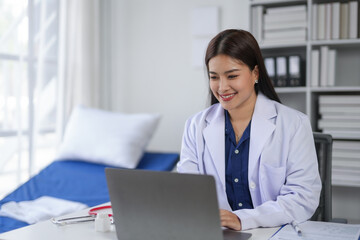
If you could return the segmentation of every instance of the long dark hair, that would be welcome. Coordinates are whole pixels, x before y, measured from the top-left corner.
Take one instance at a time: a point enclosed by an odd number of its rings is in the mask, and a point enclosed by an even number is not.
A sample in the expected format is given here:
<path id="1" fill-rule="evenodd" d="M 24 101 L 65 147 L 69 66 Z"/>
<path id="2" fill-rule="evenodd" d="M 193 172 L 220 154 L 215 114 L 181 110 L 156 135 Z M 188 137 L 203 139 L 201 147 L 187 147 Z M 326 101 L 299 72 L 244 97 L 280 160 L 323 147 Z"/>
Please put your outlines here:
<path id="1" fill-rule="evenodd" d="M 267 72 L 261 52 L 258 44 L 256 40 L 252 35 L 252 34 L 244 30 L 229 29 L 219 33 L 210 41 L 206 51 L 205 60 L 206 68 L 209 76 L 209 63 L 210 59 L 220 54 L 223 54 L 233 58 L 241 61 L 249 67 L 251 71 L 255 68 L 256 64 L 258 66 L 259 76 L 258 83 L 254 85 L 256 94 L 258 94 L 259 89 L 267 97 L 280 103 L 280 99 L 275 91 Z M 211 100 L 211 105 L 219 102 L 209 89 Z"/>

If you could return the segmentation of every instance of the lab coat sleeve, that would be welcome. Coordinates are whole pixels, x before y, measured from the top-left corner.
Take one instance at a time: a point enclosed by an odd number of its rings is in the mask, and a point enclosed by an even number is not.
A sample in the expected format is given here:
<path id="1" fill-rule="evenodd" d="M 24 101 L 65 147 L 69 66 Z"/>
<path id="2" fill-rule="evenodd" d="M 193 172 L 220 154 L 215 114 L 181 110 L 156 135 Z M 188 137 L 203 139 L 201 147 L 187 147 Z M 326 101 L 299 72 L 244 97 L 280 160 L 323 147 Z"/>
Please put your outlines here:
<path id="1" fill-rule="evenodd" d="M 192 123 L 193 119 L 191 118 L 186 121 L 184 129 L 181 151 L 180 160 L 177 165 L 177 171 L 180 173 L 192 173 L 196 174 L 200 173 L 199 169 L 199 165 L 197 149 L 196 138 L 197 129 L 195 128 L 195 124 Z"/>
<path id="2" fill-rule="evenodd" d="M 233 211 L 241 220 L 243 230 L 260 227 L 273 227 L 288 223 L 294 220 L 300 222 L 308 220 L 314 213 L 319 203 L 319 199 L 321 188 L 321 181 L 319 176 L 317 159 L 311 127 L 308 118 L 301 116 L 297 129 L 293 137 L 290 138 L 288 156 L 283 171 L 286 176 L 283 184 L 280 189 L 280 193 L 275 197 L 269 197 L 260 205 L 252 209 L 245 209 Z M 263 198 L 267 198 L 269 194 L 267 187 L 271 189 L 272 179 L 262 178 L 265 174 L 263 172 L 266 168 L 260 166 L 259 173 L 259 184 L 255 187 L 260 187 L 260 192 Z M 276 178 L 275 173 L 272 177 Z M 264 158 L 267 156 L 260 156 Z"/>

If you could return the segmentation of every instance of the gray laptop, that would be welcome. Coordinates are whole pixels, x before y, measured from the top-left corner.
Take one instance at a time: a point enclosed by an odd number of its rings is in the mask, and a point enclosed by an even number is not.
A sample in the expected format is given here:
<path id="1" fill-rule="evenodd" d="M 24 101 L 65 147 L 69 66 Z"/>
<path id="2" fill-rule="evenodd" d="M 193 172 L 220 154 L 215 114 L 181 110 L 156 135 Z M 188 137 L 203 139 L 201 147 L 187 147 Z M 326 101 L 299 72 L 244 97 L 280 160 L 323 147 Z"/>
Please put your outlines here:
<path id="1" fill-rule="evenodd" d="M 230 239 L 245 240 L 250 238 L 252 234 L 228 230 L 221 231 L 219 212 L 214 178 L 212 176 L 138 170 L 130 170 L 106 168 L 106 176 L 117 236 L 118 240 L 178 240 L 213 240 Z"/>

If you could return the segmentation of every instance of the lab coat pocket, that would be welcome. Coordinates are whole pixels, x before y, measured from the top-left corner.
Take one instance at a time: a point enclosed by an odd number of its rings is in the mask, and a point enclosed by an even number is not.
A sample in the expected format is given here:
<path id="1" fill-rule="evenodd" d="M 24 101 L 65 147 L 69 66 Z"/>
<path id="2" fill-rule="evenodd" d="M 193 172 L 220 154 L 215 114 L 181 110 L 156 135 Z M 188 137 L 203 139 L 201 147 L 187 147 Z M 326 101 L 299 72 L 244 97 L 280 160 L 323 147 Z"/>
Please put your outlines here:
<path id="1" fill-rule="evenodd" d="M 261 176 L 260 177 L 263 195 L 264 197 L 265 195 L 268 199 L 266 200 L 276 200 L 276 198 L 280 193 L 281 188 L 284 184 L 286 179 L 286 168 L 284 167 L 275 167 L 265 163 L 262 166 Z"/>

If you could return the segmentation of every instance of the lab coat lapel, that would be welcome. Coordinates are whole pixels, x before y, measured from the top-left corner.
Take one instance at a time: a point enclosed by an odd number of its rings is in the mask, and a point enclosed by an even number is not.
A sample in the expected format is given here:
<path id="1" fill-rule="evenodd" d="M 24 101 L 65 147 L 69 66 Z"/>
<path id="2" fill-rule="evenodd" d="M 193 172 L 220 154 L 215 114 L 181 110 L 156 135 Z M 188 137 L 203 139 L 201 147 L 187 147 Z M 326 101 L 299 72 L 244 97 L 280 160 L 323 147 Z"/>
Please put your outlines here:
<path id="1" fill-rule="evenodd" d="M 249 180 L 251 176 L 257 176 L 256 172 L 258 168 L 259 158 L 264 147 L 269 138 L 275 129 L 275 125 L 271 121 L 272 118 L 276 117 L 277 113 L 273 102 L 265 97 L 262 93 L 259 93 L 257 99 L 252 119 L 251 128 L 250 138 L 249 161 Z"/>
<path id="2" fill-rule="evenodd" d="M 275 125 L 271 121 L 277 114 L 274 104 L 261 93 L 258 93 L 257 99 L 252 119 L 251 128 L 249 156 L 249 178 L 256 175 L 253 174 L 258 170 L 259 158 L 264 147 L 269 138 L 275 129 Z M 219 178 L 225 190 L 225 132 L 224 134 L 225 122 L 224 110 L 219 103 L 210 114 L 206 117 L 207 125 L 202 133 L 207 147 Z"/>
<path id="3" fill-rule="evenodd" d="M 212 160 L 216 170 L 219 178 L 225 190 L 225 134 L 224 129 L 225 127 L 224 110 L 219 103 L 212 113 L 210 113 L 206 119 L 208 125 L 206 127 L 203 132 L 205 143 L 211 156 L 211 160 Z"/>

